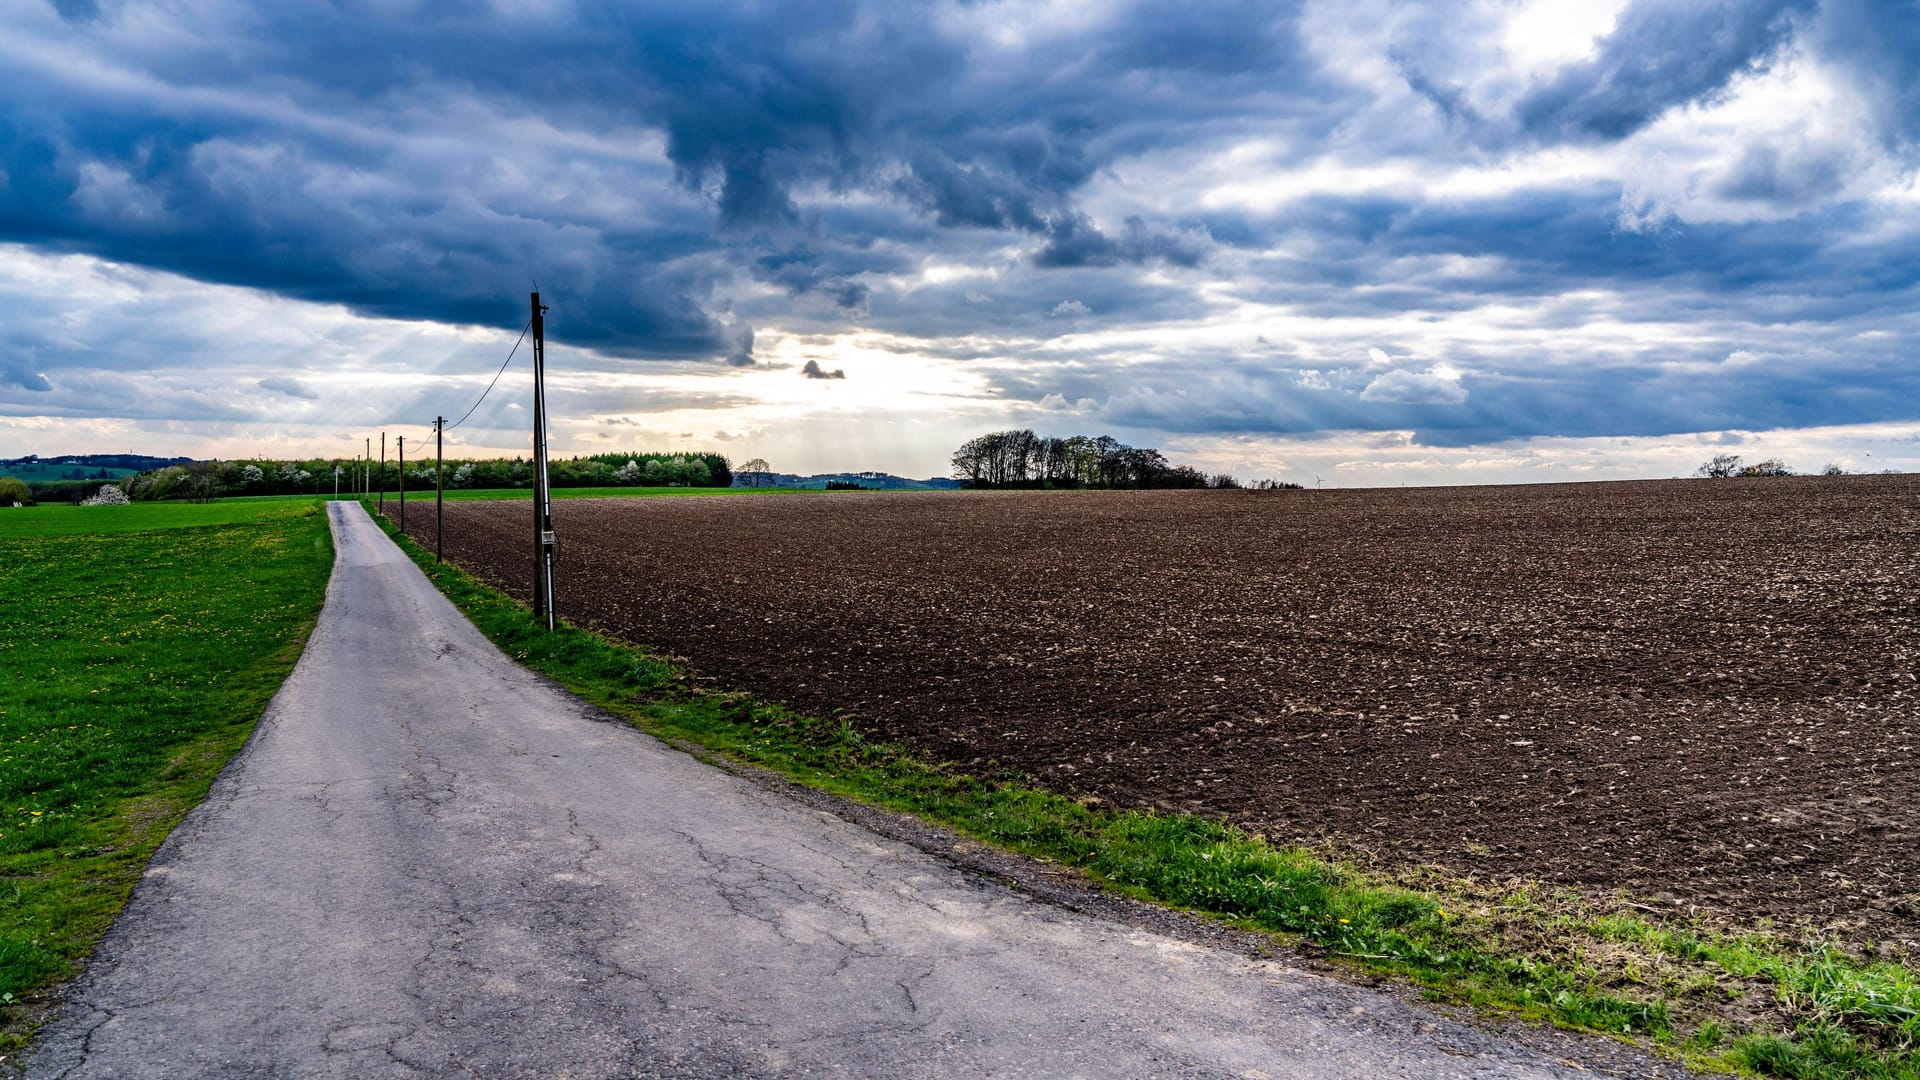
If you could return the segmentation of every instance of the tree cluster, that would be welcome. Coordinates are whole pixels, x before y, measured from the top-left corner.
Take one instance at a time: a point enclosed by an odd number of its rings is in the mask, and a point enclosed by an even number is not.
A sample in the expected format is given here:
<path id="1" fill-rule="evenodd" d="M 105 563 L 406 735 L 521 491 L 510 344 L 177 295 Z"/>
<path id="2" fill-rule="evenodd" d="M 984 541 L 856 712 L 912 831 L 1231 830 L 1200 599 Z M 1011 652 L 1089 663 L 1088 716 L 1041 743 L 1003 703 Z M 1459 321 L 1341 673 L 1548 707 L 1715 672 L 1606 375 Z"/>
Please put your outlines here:
<path id="1" fill-rule="evenodd" d="M 1730 454 L 1718 454 L 1701 465 L 1697 472 L 1697 476 L 1709 478 L 1762 477 L 1792 476 L 1795 472 L 1779 459 L 1768 459 L 1752 464 L 1745 463 L 1741 456 Z M 1824 469 L 1824 475 L 1839 475 L 1842 471 L 1836 463 Z"/>
<path id="2" fill-rule="evenodd" d="M 734 475 L 727 457 L 717 454 L 612 453 L 549 461 L 549 480 L 556 487 L 603 486 L 654 486 L 731 487 Z"/>
<path id="3" fill-rule="evenodd" d="M 554 488 L 634 486 L 657 487 L 728 487 L 734 478 L 727 457 L 716 454 L 612 453 L 548 460 L 548 477 Z M 534 468 L 531 459 L 517 458 L 450 461 L 446 464 L 446 485 L 450 488 L 531 488 Z M 423 472 L 418 468 L 408 470 L 410 483 L 432 482 L 431 465 Z M 395 486 L 390 478 L 388 491 Z"/>
<path id="4" fill-rule="evenodd" d="M 401 473 L 397 455 L 384 462 L 365 463 L 350 459 L 198 461 L 138 473 L 119 482 L 132 500 L 208 500 L 224 496 L 318 494 L 333 492 L 337 468 L 342 492 L 359 488 L 362 468 L 372 488 L 395 492 L 400 486 Z M 615 453 L 550 460 L 548 471 L 553 487 L 629 486 L 729 487 L 733 480 L 727 457 L 717 454 Z M 533 462 L 525 458 L 446 460 L 445 477 L 447 488 L 526 488 L 532 486 Z M 431 458 L 409 460 L 406 475 L 407 486 L 415 491 L 431 487 L 436 479 Z M 51 495 L 52 485 L 37 490 L 40 498 L 76 500 L 94 494 L 99 484 L 66 484 Z"/>
<path id="5" fill-rule="evenodd" d="M 1157 449 L 1131 447 L 1110 436 L 1048 437 L 1024 429 L 994 432 L 969 440 L 950 458 L 956 478 L 975 488 L 1181 488 L 1238 487 L 1229 474 L 1211 476 L 1189 466 L 1172 466 Z"/>

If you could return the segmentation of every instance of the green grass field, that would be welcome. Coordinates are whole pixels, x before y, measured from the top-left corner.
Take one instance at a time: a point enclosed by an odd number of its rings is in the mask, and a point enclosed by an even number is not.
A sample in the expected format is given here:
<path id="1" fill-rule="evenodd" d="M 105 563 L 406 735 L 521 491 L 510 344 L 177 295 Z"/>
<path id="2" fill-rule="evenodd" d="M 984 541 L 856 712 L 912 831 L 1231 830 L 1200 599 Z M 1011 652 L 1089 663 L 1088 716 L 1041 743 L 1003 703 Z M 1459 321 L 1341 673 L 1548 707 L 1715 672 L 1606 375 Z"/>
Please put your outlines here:
<path id="1" fill-rule="evenodd" d="M 0 1052 L 19 1046 L 29 1034 L 50 986 L 71 974 L 122 906 L 152 853 L 240 746 L 293 664 L 319 610 L 333 557 L 323 506 L 311 498 L 206 504 L 167 503 L 91 508 L 57 506 L 0 510 L 0 808 Z"/>
<path id="2" fill-rule="evenodd" d="M 0 509 L 0 542 L 17 539 L 119 534 L 255 523 L 279 508 L 296 505 L 306 507 L 320 505 L 312 496 L 225 499 L 205 504 L 181 502 L 143 502 L 117 507 L 82 507 L 69 504 L 48 504 L 34 507 Z"/>

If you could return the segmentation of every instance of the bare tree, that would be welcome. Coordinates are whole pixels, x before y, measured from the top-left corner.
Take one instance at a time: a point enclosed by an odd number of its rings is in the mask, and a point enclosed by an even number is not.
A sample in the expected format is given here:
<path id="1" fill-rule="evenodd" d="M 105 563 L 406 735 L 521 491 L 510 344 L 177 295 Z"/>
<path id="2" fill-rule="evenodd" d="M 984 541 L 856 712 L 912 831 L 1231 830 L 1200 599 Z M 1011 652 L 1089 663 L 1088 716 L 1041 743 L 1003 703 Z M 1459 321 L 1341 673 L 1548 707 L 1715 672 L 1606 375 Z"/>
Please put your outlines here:
<path id="1" fill-rule="evenodd" d="M 1725 454 L 1717 454 L 1697 470 L 1697 475 L 1709 478 L 1729 478 L 1739 474 L 1744 461 L 1739 455 Z"/>
<path id="2" fill-rule="evenodd" d="M 736 473 L 743 482 L 742 486 L 755 487 L 769 486 L 771 481 L 771 468 L 766 459 L 755 457 L 742 464 Z"/>

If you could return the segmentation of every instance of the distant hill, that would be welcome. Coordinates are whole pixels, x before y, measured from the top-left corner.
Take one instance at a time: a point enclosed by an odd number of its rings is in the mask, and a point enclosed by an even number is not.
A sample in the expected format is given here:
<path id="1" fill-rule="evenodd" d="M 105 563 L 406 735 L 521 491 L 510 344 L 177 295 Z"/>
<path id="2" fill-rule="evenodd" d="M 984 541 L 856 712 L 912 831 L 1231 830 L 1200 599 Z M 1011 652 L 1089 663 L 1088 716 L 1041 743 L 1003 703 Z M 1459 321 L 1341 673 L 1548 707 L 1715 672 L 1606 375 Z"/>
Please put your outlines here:
<path id="1" fill-rule="evenodd" d="M 804 475 L 769 472 L 758 486 L 807 489 L 825 489 L 830 482 L 839 485 L 853 485 L 870 490 L 951 490 L 961 487 L 960 482 L 944 477 L 938 477 L 921 480 L 902 477 L 883 472 L 847 472 Z M 756 487 L 739 473 L 735 473 L 733 487 Z"/>
<path id="2" fill-rule="evenodd" d="M 193 461 L 186 457 L 161 457 L 130 453 L 126 454 L 83 454 L 42 457 L 35 455 L 0 460 L 0 474 L 14 476 L 31 484 L 86 480 L 114 480 L 139 472 Z"/>

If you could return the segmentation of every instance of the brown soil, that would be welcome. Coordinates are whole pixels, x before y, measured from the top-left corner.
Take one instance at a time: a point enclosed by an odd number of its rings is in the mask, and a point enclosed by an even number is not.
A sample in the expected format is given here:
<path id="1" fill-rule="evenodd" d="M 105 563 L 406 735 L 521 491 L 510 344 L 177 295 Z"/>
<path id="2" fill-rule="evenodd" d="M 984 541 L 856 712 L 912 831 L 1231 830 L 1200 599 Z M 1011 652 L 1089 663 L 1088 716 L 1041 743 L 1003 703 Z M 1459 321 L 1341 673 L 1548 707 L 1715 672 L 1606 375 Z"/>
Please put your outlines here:
<path id="1" fill-rule="evenodd" d="M 1223 815 L 1276 839 L 1322 841 L 1393 864 L 1431 863 L 1483 879 L 1530 878 L 1738 917 L 1807 921 L 1857 940 L 1920 941 L 1920 684 L 1920 477 L 1877 476 L 1360 491 L 869 494 L 557 502 L 560 610 L 567 618 L 687 657 L 705 675 L 817 714 L 849 713 L 866 732 L 975 769 L 1011 765 L 1057 789 L 1135 805 Z M 532 557 L 529 503 L 467 503 L 447 504 L 447 556 L 525 600 Z M 410 525 L 431 542 L 431 516 L 414 511 Z"/>

